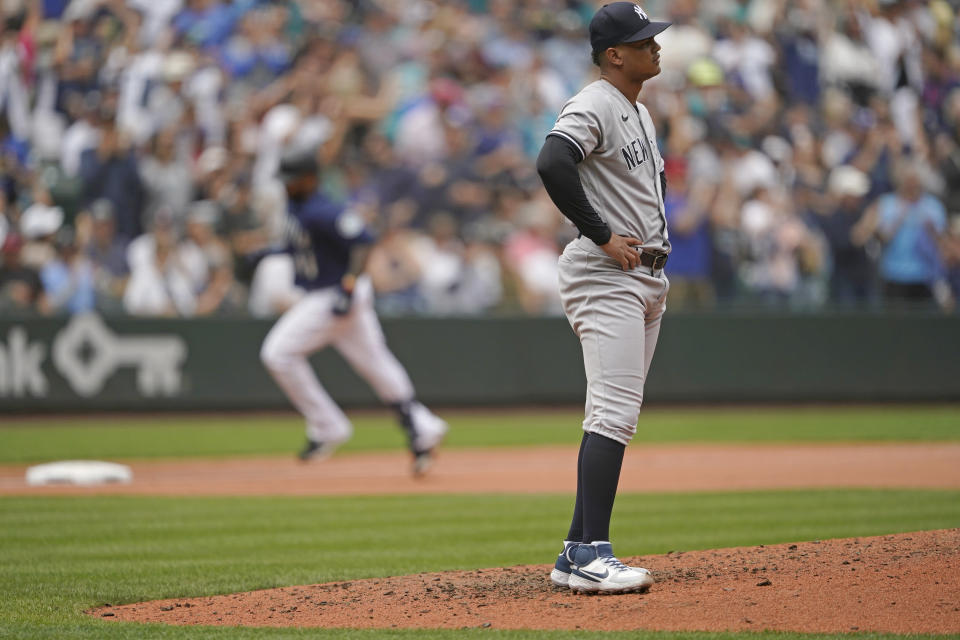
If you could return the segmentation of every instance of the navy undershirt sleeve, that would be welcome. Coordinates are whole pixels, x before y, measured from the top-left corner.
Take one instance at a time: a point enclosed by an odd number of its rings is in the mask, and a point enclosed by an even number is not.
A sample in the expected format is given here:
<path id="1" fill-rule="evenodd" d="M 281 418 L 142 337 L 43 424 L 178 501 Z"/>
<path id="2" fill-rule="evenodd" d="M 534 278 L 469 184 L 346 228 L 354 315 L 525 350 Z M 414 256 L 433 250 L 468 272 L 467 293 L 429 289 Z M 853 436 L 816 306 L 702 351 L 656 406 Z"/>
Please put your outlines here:
<path id="1" fill-rule="evenodd" d="M 598 245 L 606 244 L 612 235 L 609 228 L 589 202 L 584 191 L 576 164 L 580 158 L 580 152 L 573 144 L 557 136 L 547 136 L 537 160 L 537 170 L 549 196 L 564 216 L 571 220 L 581 233 Z"/>

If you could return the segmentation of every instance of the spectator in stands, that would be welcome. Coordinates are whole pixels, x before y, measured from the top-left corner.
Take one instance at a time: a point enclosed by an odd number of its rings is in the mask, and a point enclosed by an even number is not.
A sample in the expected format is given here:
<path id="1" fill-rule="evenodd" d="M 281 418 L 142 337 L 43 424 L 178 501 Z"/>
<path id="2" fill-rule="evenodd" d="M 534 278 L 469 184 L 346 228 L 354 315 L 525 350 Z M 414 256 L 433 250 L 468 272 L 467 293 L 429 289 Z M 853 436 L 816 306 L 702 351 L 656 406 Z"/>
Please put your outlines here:
<path id="1" fill-rule="evenodd" d="M 167 210 L 183 219 L 195 201 L 214 200 L 219 207 L 218 233 L 229 247 L 239 285 L 247 286 L 265 249 L 281 239 L 285 195 L 273 175 L 284 144 L 323 144 L 324 187 L 387 220 L 376 281 L 390 291 L 379 298 L 404 313 L 428 313 L 421 294 L 422 235 L 438 212 L 450 212 L 466 282 L 487 302 L 470 305 L 459 293 L 444 306 L 466 312 L 489 307 L 537 313 L 551 305 L 531 294 L 550 279 L 549 258 L 565 229 L 526 211 L 542 192 L 531 161 L 564 98 L 596 73 L 581 45 L 594 4 L 576 0 L 427 3 L 272 0 L 12 0 L 3 3 L 0 37 L 0 183 L 8 226 L 18 230 L 20 213 L 36 203 L 60 207 L 84 248 L 100 223 L 91 220 L 94 200 L 109 200 L 120 246 L 151 228 L 154 211 Z M 849 219 L 825 188 L 835 167 L 848 167 L 865 173 L 870 187 L 858 207 L 894 190 L 893 168 L 903 161 L 927 163 L 924 189 L 952 214 L 960 210 L 960 33 L 955 2 L 918 3 L 905 0 L 760 2 L 687 0 L 651 1 L 650 14 L 668 14 L 675 26 L 664 33 L 664 73 L 645 88 L 667 162 L 685 167 L 689 193 L 668 187 L 676 250 L 669 268 L 680 296 L 691 250 L 683 242 L 709 234 L 710 278 L 719 304 L 737 304 L 759 295 L 756 282 L 796 282 L 772 296 L 784 305 L 817 304 L 821 228 L 835 260 L 848 249 L 861 256 L 876 242 L 842 248 Z M 256 268 L 258 290 L 293 292 L 282 263 L 269 259 Z M 685 214 L 702 187 L 709 203 L 690 237 Z M 834 296 L 853 280 L 857 298 L 863 278 L 834 264 Z M 761 190 L 791 206 L 767 216 Z M 491 254 L 501 257 L 502 296 L 496 289 Z M 109 285 L 98 292 L 123 287 L 123 275 L 111 267 Z M 885 267 L 869 263 L 870 279 Z"/>
<path id="2" fill-rule="evenodd" d="M 742 277 L 745 284 L 758 301 L 767 304 L 790 304 L 806 307 L 810 306 L 812 294 L 805 285 L 807 276 L 818 274 L 822 268 L 822 248 L 817 238 L 796 212 L 783 191 L 760 188 L 743 206 L 741 214 L 742 226 L 747 248 L 747 257 L 742 268 Z"/>
<path id="3" fill-rule="evenodd" d="M 430 81 L 426 92 L 410 99 L 405 103 L 398 105 L 397 111 L 394 137 L 397 153 L 403 160 L 419 166 L 432 161 L 442 161 L 448 153 L 445 122 L 446 111 L 464 109 L 464 89 L 456 82 L 449 78 L 435 78 Z"/>
<path id="4" fill-rule="evenodd" d="M 516 292 L 519 304 L 527 313 L 548 314 L 559 314 L 561 310 L 557 284 L 558 270 L 557 261 L 561 252 L 557 243 L 559 218 L 555 216 L 551 201 L 541 196 L 529 200 L 524 204 L 518 216 L 519 227 L 506 239 L 503 249 L 504 261 L 509 273 L 515 278 Z"/>
<path id="5" fill-rule="evenodd" d="M 286 72 L 292 61 L 292 53 L 289 45 L 283 40 L 284 15 L 280 8 L 268 5 L 250 12 L 243 16 L 236 31 L 220 50 L 220 61 L 223 68 L 230 78 L 243 81 L 255 87 L 264 87 L 276 77 Z"/>
<path id="6" fill-rule="evenodd" d="M 468 232 L 466 236 L 466 243 L 463 255 L 464 265 L 458 288 L 457 314 L 474 315 L 486 313 L 497 308 L 503 300 L 504 292 L 502 267 L 495 246 L 481 237 Z"/>
<path id="7" fill-rule="evenodd" d="M 460 280 L 465 267 L 463 255 L 464 247 L 457 234 L 457 225 L 453 216 L 445 212 L 439 212 L 434 214 L 428 225 L 428 234 L 420 241 L 421 247 L 418 252 L 421 257 L 421 272 L 420 287 L 426 300 L 428 312 L 440 315 L 447 315 L 456 311 L 458 289 L 461 284 Z"/>
<path id="8" fill-rule="evenodd" d="M 941 250 L 944 260 L 946 276 L 943 283 L 947 288 L 941 294 L 940 300 L 946 308 L 951 308 L 955 311 L 960 310 L 960 268 L 960 215 L 955 215 L 950 218 L 948 230 L 941 240 Z"/>
<path id="9" fill-rule="evenodd" d="M 829 246 L 832 265 L 830 280 L 830 301 L 841 306 L 861 306 L 874 299 L 874 266 L 868 253 L 866 244 L 855 234 L 854 229 L 862 217 L 866 206 L 864 199 L 870 190 L 869 179 L 866 174 L 849 165 L 836 167 L 830 174 L 828 184 L 828 194 L 821 214 L 814 218 L 819 225 Z"/>
<path id="10" fill-rule="evenodd" d="M 868 174 L 872 188 L 871 195 L 879 195 L 894 190 L 893 178 L 894 168 L 908 157 L 908 151 L 901 140 L 890 113 L 889 105 L 881 99 L 875 98 L 871 100 L 871 109 L 867 120 L 864 124 L 868 129 L 864 139 L 858 146 L 856 154 L 849 163 Z"/>
<path id="11" fill-rule="evenodd" d="M 196 251 L 184 255 L 180 250 L 172 215 L 160 209 L 153 218 L 151 231 L 135 239 L 128 247 L 128 262 L 131 274 L 123 297 L 124 310 L 131 315 L 164 316 L 194 316 L 197 308 L 198 271 L 203 268 L 202 255 L 198 257 Z"/>
<path id="12" fill-rule="evenodd" d="M 57 232 L 54 242 L 57 253 L 56 257 L 46 263 L 40 271 L 45 297 L 45 312 L 55 314 L 88 312 L 94 310 L 96 303 L 95 281 L 93 264 L 77 245 L 74 231 L 69 227 L 64 227 Z"/>
<path id="13" fill-rule="evenodd" d="M 165 36 L 172 19 L 179 12 L 184 0 L 127 0 L 129 6 L 142 15 L 142 22 L 137 34 L 138 45 L 148 49 L 160 44 L 160 42 Z"/>
<path id="14" fill-rule="evenodd" d="M 385 210 L 398 201 L 405 200 L 404 206 L 411 206 L 415 204 L 410 200 L 416 184 L 417 173 L 409 164 L 401 161 L 387 137 L 379 131 L 369 131 L 363 139 L 363 151 L 368 160 L 370 173 L 367 180 L 356 190 L 355 197 L 374 206 Z"/>
<path id="15" fill-rule="evenodd" d="M 437 315 L 451 315 L 474 314 L 490 309 L 499 302 L 502 294 L 501 271 L 498 258 L 487 244 L 475 239 L 468 244 L 461 240 L 457 230 L 456 220 L 450 214 L 440 213 L 434 216 L 429 225 L 429 235 L 422 239 L 417 253 L 421 263 L 421 276 L 419 284 L 427 305 L 427 312 Z"/>
<path id="16" fill-rule="evenodd" d="M 904 162 L 898 166 L 896 175 L 897 191 L 882 195 L 867 211 L 855 230 L 855 241 L 864 242 L 874 236 L 882 245 L 880 272 L 885 300 L 893 304 L 930 305 L 934 300 L 934 285 L 943 278 L 943 261 L 938 244 L 946 229 L 947 220 L 943 204 L 924 189 L 922 173 L 925 169 L 916 162 Z"/>
<path id="17" fill-rule="evenodd" d="M 31 314 L 39 312 L 45 306 L 42 283 L 37 270 L 23 264 L 20 259 L 21 250 L 23 246 L 23 240 L 17 232 L 8 232 L 0 251 L 0 309 L 5 313 Z"/>
<path id="18" fill-rule="evenodd" d="M 240 12 L 240 8 L 223 3 L 218 0 L 186 0 L 184 8 L 173 17 L 172 24 L 176 34 L 203 48 L 212 48 L 225 42 L 232 31 L 237 18 Z"/>
<path id="19" fill-rule="evenodd" d="M 252 177 L 249 171 L 241 169 L 235 172 L 219 192 L 216 199 L 221 214 L 217 232 L 224 238 L 230 251 L 236 277 L 240 282 L 249 286 L 256 264 L 270 244 L 270 238 L 267 230 L 253 209 Z"/>
<path id="20" fill-rule="evenodd" d="M 414 205 L 410 200 L 397 201 L 387 209 L 385 225 L 378 242 L 373 248 L 368 259 L 367 269 L 377 293 L 377 310 L 387 315 L 424 312 L 426 305 L 420 286 L 423 268 L 418 249 L 421 236 L 409 229 L 409 222 L 414 216 Z"/>
<path id="21" fill-rule="evenodd" d="M 78 241 L 83 245 L 85 253 L 92 265 L 96 292 L 96 306 L 98 310 L 108 313 L 121 311 L 123 295 L 129 273 L 126 254 L 127 242 L 117 236 L 114 210 L 111 201 L 104 199 L 93 201 L 88 211 L 80 214 L 77 220 L 77 229 Z"/>
<path id="22" fill-rule="evenodd" d="M 29 51 L 19 33 L 26 19 L 25 13 L 8 15 L 4 12 L 0 17 L 4 21 L 0 25 L 0 118 L 9 122 L 11 137 L 25 144 L 29 138 L 30 128 L 29 92 L 26 80 L 29 76 Z M 29 32 L 25 30 L 24 35 Z"/>
<path id="23" fill-rule="evenodd" d="M 229 247 L 215 232 L 220 220 L 220 211 L 216 203 L 211 201 L 201 201 L 193 204 L 187 217 L 185 240 L 179 248 L 180 253 L 193 252 L 202 256 L 202 269 L 198 269 L 193 278 L 198 295 L 196 315 L 220 315 L 234 313 L 243 308 L 245 303 L 243 295 L 234 277 L 233 261 Z"/>
<path id="24" fill-rule="evenodd" d="M 48 194 L 40 193 L 37 200 L 23 211 L 19 221 L 19 230 L 24 243 L 20 255 L 20 260 L 24 265 L 39 271 L 56 256 L 56 250 L 53 243 L 54 236 L 62 227 L 64 220 L 64 213 L 61 208 L 49 204 L 50 200 Z"/>
<path id="25" fill-rule="evenodd" d="M 838 24 L 836 29 L 824 29 L 821 36 L 822 49 L 820 71 L 820 78 L 823 85 L 828 88 L 838 88 L 848 93 L 859 106 L 864 107 L 868 105 L 871 97 L 879 91 L 882 80 L 880 62 L 873 54 L 866 40 L 861 26 L 862 21 L 857 8 L 853 3 L 849 3 L 838 12 Z"/>
<path id="26" fill-rule="evenodd" d="M 956 88 L 949 93 L 943 108 L 943 127 L 936 136 L 934 143 L 934 155 L 944 185 L 943 198 L 945 206 L 949 214 L 953 216 L 960 215 L 960 88 Z"/>
<path id="27" fill-rule="evenodd" d="M 672 22 L 671 28 L 658 35 L 657 40 L 665 50 L 672 53 L 668 56 L 664 56 L 661 62 L 663 80 L 679 86 L 695 62 L 708 59 L 715 44 L 715 38 L 703 24 L 697 0 L 673 0 L 670 4 L 670 18 Z"/>
<path id="28" fill-rule="evenodd" d="M 134 151 L 130 146 L 128 141 L 115 124 L 108 124 L 101 128 L 99 144 L 96 149 L 88 149 L 81 154 L 79 173 L 84 182 L 86 204 L 102 198 L 111 202 L 115 210 L 117 235 L 129 241 L 141 234 L 143 227 L 142 215 L 145 201 L 145 195 L 138 168 L 139 164 Z"/>
<path id="29" fill-rule="evenodd" d="M 668 187 L 664 204 L 670 233 L 671 253 L 670 263 L 671 309 L 702 309 L 712 307 L 715 301 L 715 294 L 711 280 L 712 264 L 711 234 L 709 212 L 715 188 L 707 182 L 695 183 L 691 186 L 687 179 L 685 165 L 673 163 L 668 166 Z"/>
<path id="30" fill-rule="evenodd" d="M 6 212 L 7 207 L 5 194 L 0 190 L 0 247 L 2 247 L 8 234 L 11 230 L 11 225 Z"/>
<path id="31" fill-rule="evenodd" d="M 817 41 L 817 23 L 821 13 L 808 4 L 798 2 L 791 5 L 780 5 L 786 19 L 779 20 L 775 34 L 776 45 L 780 52 L 781 62 L 784 73 L 785 92 L 787 101 L 791 103 L 801 102 L 813 106 L 820 100 L 820 48 Z"/>
<path id="32" fill-rule="evenodd" d="M 107 43 L 97 28 L 97 20 L 108 20 L 107 14 L 98 10 L 97 3 L 84 0 L 73 0 L 64 14 L 65 23 L 60 31 L 54 54 L 54 68 L 56 72 L 58 104 L 60 111 L 64 111 L 68 101 L 73 94 L 86 95 L 101 88 L 97 76 L 98 70 L 104 66 Z"/>
<path id="33" fill-rule="evenodd" d="M 196 65 L 193 54 L 187 50 L 177 49 L 165 54 L 160 65 L 159 73 L 148 82 L 144 96 L 143 109 L 139 110 L 138 117 L 143 119 L 143 124 L 139 127 L 141 136 L 147 136 L 177 127 L 182 123 L 191 122 L 195 116 L 193 103 L 186 97 L 185 86 Z"/>
<path id="34" fill-rule="evenodd" d="M 175 224 L 182 229 L 184 225 L 184 217 L 194 196 L 194 188 L 192 177 L 191 159 L 177 148 L 175 129 L 166 129 L 156 134 L 150 142 L 150 153 L 144 157 L 138 166 L 140 178 L 143 185 L 145 198 L 144 219 L 148 224 L 157 210 L 163 209 L 173 212 L 175 216 Z"/>
<path id="35" fill-rule="evenodd" d="M 100 117 L 96 101 L 99 97 L 95 91 L 85 97 L 79 93 L 72 93 L 67 100 L 67 113 L 74 121 L 65 131 L 61 146 L 60 164 L 64 174 L 73 178 L 79 174 L 81 158 L 84 152 L 98 147 L 101 133 L 98 124 Z"/>
<path id="36" fill-rule="evenodd" d="M 917 28 L 913 22 L 912 3 L 905 0 L 879 0 L 869 13 L 861 16 L 865 26 L 865 40 L 878 63 L 879 87 L 883 99 L 889 103 L 891 119 L 903 144 L 922 144 L 923 137 L 918 129 L 918 94 L 922 89 L 923 80 L 922 57 L 922 46 Z"/>

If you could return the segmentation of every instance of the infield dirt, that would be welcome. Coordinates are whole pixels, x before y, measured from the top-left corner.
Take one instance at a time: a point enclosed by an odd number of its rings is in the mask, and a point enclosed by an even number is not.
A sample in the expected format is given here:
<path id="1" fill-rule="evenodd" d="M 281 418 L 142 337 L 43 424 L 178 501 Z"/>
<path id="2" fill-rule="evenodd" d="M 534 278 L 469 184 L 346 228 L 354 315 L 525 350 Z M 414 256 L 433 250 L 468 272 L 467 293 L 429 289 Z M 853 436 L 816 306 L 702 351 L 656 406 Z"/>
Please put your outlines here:
<path id="1" fill-rule="evenodd" d="M 30 487 L 24 481 L 26 466 L 0 466 L 0 494 L 22 494 L 253 495 L 366 495 L 442 493 L 572 493 L 576 486 L 576 447 L 544 446 L 509 449 L 443 449 L 434 469 L 422 480 L 409 476 L 409 458 L 404 452 L 345 453 L 315 464 L 299 464 L 293 456 L 243 459 L 187 459 L 171 461 L 128 461 L 133 471 L 132 484 L 85 487 L 66 486 Z M 855 487 L 960 489 L 960 443 L 947 443 L 646 445 L 628 448 L 619 485 L 622 492 L 666 492 Z"/>

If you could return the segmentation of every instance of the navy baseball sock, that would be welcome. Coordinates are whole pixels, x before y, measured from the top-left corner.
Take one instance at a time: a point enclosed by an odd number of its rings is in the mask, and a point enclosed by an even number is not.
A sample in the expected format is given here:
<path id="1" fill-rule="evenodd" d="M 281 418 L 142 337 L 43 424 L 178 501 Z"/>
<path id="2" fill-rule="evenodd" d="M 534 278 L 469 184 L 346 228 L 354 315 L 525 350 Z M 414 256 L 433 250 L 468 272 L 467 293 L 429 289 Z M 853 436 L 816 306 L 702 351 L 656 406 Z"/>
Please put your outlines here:
<path id="1" fill-rule="evenodd" d="M 583 542 L 609 541 L 609 527 L 626 446 L 605 436 L 594 433 L 585 441 L 580 468 L 582 478 Z"/>
<path id="2" fill-rule="evenodd" d="M 577 466 L 577 488 L 574 512 L 568 534 L 565 540 L 575 542 L 583 542 L 583 505 L 582 472 L 583 453 L 590 433 L 584 431 L 579 450 Z"/>
<path id="3" fill-rule="evenodd" d="M 414 399 L 402 402 L 391 403 L 390 406 L 395 412 L 401 427 L 407 436 L 408 444 L 412 450 L 414 434 L 414 428 L 411 413 L 411 408 L 415 401 Z"/>

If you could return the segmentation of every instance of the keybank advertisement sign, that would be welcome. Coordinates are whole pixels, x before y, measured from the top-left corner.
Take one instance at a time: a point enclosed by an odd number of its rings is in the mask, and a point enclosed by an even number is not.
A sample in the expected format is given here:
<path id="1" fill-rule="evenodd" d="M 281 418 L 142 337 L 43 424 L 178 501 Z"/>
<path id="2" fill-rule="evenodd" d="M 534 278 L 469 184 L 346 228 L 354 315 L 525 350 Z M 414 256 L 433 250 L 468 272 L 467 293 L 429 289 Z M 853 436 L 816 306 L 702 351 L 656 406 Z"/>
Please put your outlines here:
<path id="1" fill-rule="evenodd" d="M 155 334 L 114 331 L 96 314 L 83 314 L 70 317 L 59 327 L 48 320 L 28 320 L 2 325 L 8 330 L 0 335 L 0 406 L 12 404 L 7 400 L 64 397 L 95 398 L 112 383 L 123 382 L 123 396 L 129 399 L 174 397 L 183 393 L 183 372 L 189 353 L 187 342 L 177 334 L 163 333 Z M 121 382 L 120 378 L 132 378 L 132 387 L 129 380 Z"/>

